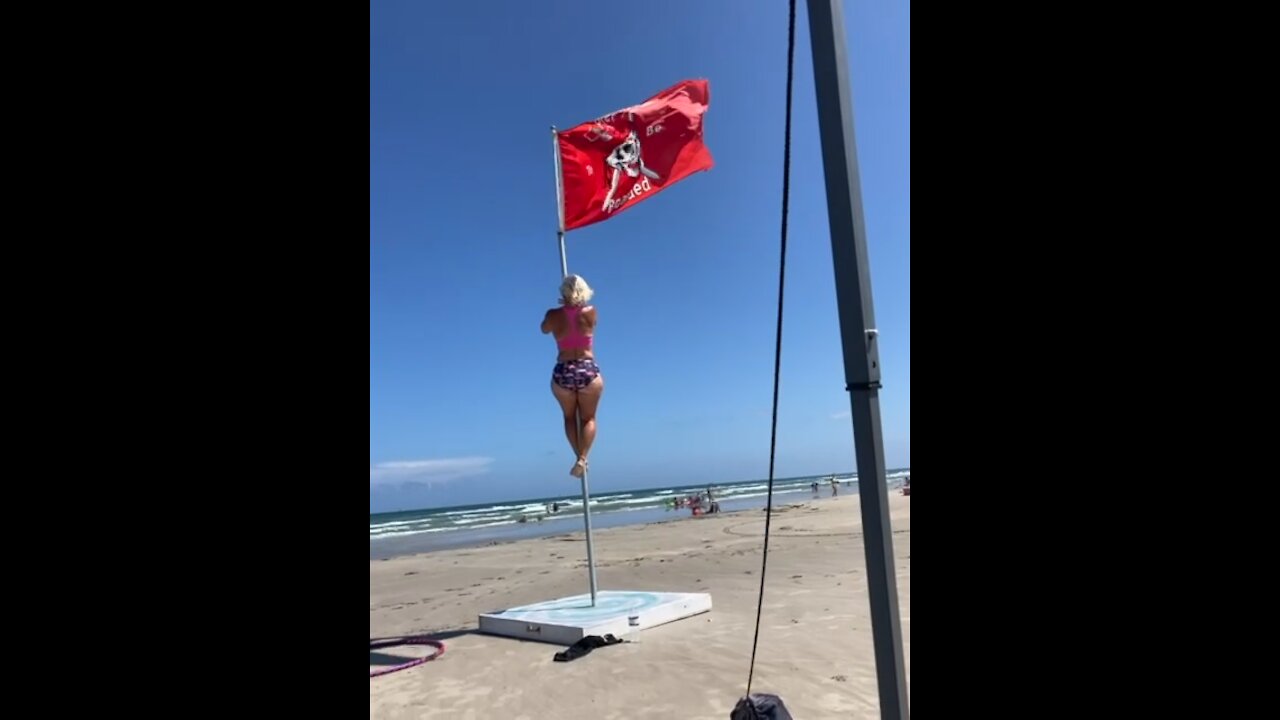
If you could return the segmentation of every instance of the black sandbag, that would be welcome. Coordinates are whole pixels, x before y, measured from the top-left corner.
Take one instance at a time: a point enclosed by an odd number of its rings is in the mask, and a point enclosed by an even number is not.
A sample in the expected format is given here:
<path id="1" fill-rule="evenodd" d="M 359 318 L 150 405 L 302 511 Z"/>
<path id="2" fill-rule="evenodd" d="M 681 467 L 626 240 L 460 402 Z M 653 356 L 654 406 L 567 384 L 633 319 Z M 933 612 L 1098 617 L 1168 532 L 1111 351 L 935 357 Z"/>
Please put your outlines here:
<path id="1" fill-rule="evenodd" d="M 570 646 L 564 651 L 555 654 L 554 660 L 558 662 L 567 662 L 586 655 L 596 648 L 623 642 L 611 634 L 607 634 L 603 637 L 592 635 L 584 637 Z"/>
<path id="2" fill-rule="evenodd" d="M 740 699 L 730 715 L 730 720 L 793 720 L 780 697 L 770 694 L 754 693 Z"/>

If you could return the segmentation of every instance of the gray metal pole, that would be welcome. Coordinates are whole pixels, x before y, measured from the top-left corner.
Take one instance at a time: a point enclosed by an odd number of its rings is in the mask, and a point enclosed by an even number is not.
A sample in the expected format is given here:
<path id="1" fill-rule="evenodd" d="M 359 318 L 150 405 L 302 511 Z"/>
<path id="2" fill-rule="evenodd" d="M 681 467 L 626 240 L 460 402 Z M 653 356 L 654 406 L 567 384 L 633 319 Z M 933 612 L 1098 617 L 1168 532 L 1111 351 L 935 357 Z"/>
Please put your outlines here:
<path id="1" fill-rule="evenodd" d="M 581 479 L 582 487 L 583 511 L 586 541 L 591 605 L 595 606 L 597 602 L 597 583 L 590 511 L 589 505 L 590 501 L 588 474 L 585 470 Z M 556 176 L 557 202 L 559 220 L 558 239 L 562 278 L 568 275 L 564 225 L 562 173 L 561 158 L 556 128 L 551 126 L 554 150 Z M 580 416 L 577 420 L 577 431 L 580 443 L 583 434 Z"/>
<path id="2" fill-rule="evenodd" d="M 857 163 L 842 0 L 807 0 L 821 141 L 847 389 L 850 393 L 881 718 L 903 720 L 909 717 L 906 683 L 878 396 L 881 375 L 871 289 L 863 209 Z"/>

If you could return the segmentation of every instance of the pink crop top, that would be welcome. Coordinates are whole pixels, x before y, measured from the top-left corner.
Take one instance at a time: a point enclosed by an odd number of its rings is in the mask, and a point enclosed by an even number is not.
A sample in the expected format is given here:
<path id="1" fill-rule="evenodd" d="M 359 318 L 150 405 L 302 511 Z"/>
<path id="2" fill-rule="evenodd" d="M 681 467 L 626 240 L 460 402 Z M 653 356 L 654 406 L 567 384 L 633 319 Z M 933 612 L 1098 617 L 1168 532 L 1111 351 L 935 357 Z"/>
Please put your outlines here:
<path id="1" fill-rule="evenodd" d="M 557 345 L 560 350 L 587 350 L 592 349 L 593 337 L 584 334 L 580 331 L 578 322 L 580 314 L 584 308 L 579 306 L 564 306 L 563 311 L 568 328 L 566 334 L 557 340 Z"/>

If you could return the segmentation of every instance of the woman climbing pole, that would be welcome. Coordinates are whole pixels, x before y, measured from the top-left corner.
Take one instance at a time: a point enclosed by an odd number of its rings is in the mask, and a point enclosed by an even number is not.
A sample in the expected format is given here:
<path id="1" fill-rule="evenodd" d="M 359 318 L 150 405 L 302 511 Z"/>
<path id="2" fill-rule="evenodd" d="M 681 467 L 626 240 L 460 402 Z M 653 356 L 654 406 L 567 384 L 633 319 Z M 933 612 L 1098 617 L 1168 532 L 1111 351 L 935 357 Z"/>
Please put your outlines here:
<path id="1" fill-rule="evenodd" d="M 570 474 L 581 479 L 588 467 L 588 455 L 596 434 L 596 412 L 604 387 L 604 380 L 594 360 L 593 338 L 597 320 L 596 308 L 587 304 L 594 292 L 581 276 L 567 274 L 560 287 L 560 306 L 547 311 L 541 325 L 541 332 L 554 334 L 558 350 L 557 362 L 553 370 L 551 388 L 563 411 L 565 432 L 576 459 Z"/>

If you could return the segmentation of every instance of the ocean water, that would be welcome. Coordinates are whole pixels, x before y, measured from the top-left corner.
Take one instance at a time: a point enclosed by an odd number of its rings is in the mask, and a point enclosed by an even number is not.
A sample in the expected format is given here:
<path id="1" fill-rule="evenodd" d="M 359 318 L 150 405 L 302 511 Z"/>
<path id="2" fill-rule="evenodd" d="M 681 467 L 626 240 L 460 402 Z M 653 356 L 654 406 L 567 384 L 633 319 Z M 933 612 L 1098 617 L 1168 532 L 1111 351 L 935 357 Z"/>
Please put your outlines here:
<path id="1" fill-rule="evenodd" d="M 573 532 L 584 529 L 581 492 L 548 497 L 486 504 L 370 514 L 370 559 L 381 559 L 407 554 Z M 592 496 L 590 506 L 593 530 L 616 526 L 692 518 L 688 507 L 677 510 L 670 508 L 672 499 L 705 492 L 707 485 L 701 484 L 604 493 Z M 768 484 L 764 479 L 712 486 L 713 495 L 723 511 L 744 510 L 766 506 Z M 830 497 L 829 474 L 779 479 L 774 480 L 774 502 L 790 502 L 813 497 L 811 482 L 820 482 L 819 497 Z M 841 494 L 857 491 L 857 473 L 835 474 Z M 888 488 L 896 489 L 909 472 L 908 468 L 887 471 Z"/>

